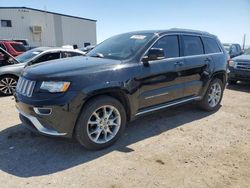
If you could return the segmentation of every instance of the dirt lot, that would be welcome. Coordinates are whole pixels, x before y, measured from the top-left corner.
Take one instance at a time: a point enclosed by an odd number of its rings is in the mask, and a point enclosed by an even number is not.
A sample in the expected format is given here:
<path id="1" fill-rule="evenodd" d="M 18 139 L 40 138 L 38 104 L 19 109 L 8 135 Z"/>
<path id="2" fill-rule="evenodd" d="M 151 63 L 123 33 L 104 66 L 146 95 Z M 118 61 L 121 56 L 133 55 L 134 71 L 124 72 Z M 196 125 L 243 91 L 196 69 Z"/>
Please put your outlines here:
<path id="1" fill-rule="evenodd" d="M 250 85 L 242 84 L 225 90 L 221 108 L 215 113 L 202 112 L 190 104 L 177 108 L 173 108 L 143 117 L 129 124 L 124 136 L 112 147 L 105 150 L 92 152 L 84 150 L 76 141 L 46 137 L 33 134 L 21 125 L 15 110 L 13 97 L 0 97 L 0 181 L 1 187 L 114 187 L 191 187 L 195 188 L 210 187 L 250 187 Z"/>

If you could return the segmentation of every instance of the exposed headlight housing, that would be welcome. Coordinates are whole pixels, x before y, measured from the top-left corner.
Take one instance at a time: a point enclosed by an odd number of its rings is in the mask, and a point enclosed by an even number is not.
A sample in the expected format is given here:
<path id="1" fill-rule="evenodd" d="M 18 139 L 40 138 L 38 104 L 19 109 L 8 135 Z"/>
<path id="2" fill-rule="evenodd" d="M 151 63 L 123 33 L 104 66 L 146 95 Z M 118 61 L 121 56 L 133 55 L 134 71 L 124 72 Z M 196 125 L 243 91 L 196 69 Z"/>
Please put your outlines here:
<path id="1" fill-rule="evenodd" d="M 70 85 L 70 82 L 56 81 L 46 81 L 42 82 L 42 83 L 40 87 L 41 90 L 46 90 L 52 93 L 65 92 L 67 91 Z"/>

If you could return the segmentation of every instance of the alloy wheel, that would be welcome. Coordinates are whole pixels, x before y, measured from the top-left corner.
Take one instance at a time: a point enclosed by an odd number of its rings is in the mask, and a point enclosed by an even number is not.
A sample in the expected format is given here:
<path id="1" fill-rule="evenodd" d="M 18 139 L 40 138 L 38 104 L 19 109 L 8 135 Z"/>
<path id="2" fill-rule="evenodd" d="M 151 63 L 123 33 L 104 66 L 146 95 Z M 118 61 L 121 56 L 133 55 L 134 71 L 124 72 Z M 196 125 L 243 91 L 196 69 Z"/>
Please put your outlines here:
<path id="1" fill-rule="evenodd" d="M 16 88 L 17 82 L 14 78 L 9 77 L 5 77 L 1 79 L 0 82 L 0 92 L 4 94 L 5 95 L 9 95 L 13 94 Z"/>
<path id="2" fill-rule="evenodd" d="M 208 103 L 210 107 L 214 108 L 220 101 L 222 93 L 222 90 L 220 84 L 216 82 L 217 83 L 212 84 L 209 91 L 208 98 Z"/>
<path id="3" fill-rule="evenodd" d="M 119 111 L 113 106 L 109 105 L 104 105 L 106 106 L 102 106 L 93 112 L 88 121 L 87 126 L 87 130 L 88 136 L 94 143 L 101 144 L 107 143 L 115 137 L 119 130 L 121 125 L 121 116 Z"/>

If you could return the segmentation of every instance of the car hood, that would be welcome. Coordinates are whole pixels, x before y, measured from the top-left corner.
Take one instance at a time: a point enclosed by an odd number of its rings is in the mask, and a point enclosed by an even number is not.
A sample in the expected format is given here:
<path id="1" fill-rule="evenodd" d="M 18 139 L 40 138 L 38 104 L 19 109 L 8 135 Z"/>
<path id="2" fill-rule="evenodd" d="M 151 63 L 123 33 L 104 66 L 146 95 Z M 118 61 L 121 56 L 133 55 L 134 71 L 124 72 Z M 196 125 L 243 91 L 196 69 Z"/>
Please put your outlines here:
<path id="1" fill-rule="evenodd" d="M 250 55 L 242 55 L 238 56 L 234 58 L 233 59 L 233 60 L 240 61 L 250 61 Z"/>
<path id="2" fill-rule="evenodd" d="M 29 77 L 35 78 L 50 77 L 59 77 L 70 76 L 76 74 L 80 75 L 79 74 L 95 72 L 101 71 L 105 69 L 109 69 L 111 67 L 121 63 L 121 61 L 101 58 L 89 57 L 85 57 L 80 56 L 76 57 L 68 58 L 56 60 L 44 62 L 36 65 L 31 66 L 26 68 L 23 74 L 24 76 Z"/>
<path id="3" fill-rule="evenodd" d="M 16 68 L 23 67 L 27 64 L 25 63 L 18 63 L 14 64 L 7 65 L 0 67 L 0 70 L 3 70 L 8 69 L 8 70 Z"/>

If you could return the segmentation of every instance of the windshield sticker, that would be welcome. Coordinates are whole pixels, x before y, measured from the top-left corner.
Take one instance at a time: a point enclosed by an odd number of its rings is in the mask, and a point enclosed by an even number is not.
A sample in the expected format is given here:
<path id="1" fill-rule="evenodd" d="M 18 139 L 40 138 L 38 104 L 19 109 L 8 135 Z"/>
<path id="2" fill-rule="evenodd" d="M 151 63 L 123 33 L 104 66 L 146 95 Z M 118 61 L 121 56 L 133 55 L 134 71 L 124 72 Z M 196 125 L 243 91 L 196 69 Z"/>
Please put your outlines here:
<path id="1" fill-rule="evenodd" d="M 146 36 L 144 35 L 134 35 L 130 37 L 131 39 L 142 40 L 146 38 Z"/>
<path id="2" fill-rule="evenodd" d="M 37 52 L 32 52 L 33 54 L 38 55 L 40 53 L 36 51 Z"/>

